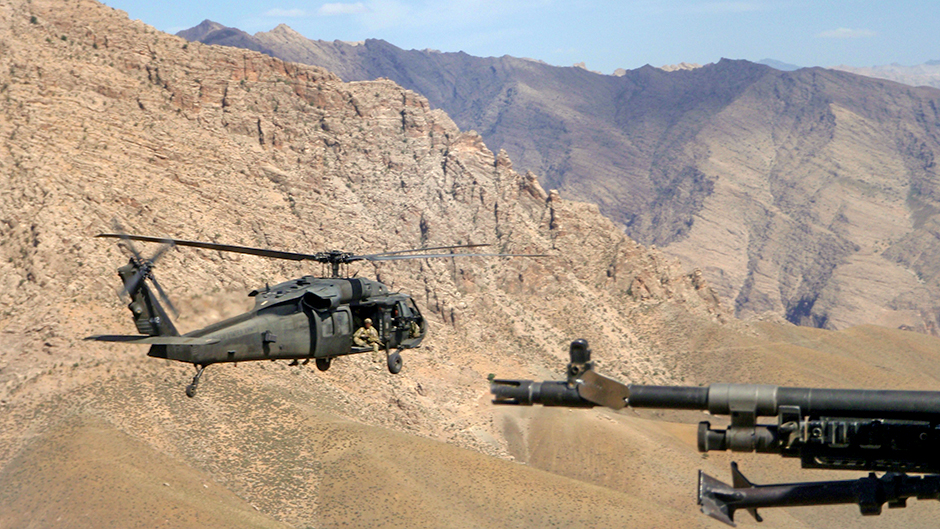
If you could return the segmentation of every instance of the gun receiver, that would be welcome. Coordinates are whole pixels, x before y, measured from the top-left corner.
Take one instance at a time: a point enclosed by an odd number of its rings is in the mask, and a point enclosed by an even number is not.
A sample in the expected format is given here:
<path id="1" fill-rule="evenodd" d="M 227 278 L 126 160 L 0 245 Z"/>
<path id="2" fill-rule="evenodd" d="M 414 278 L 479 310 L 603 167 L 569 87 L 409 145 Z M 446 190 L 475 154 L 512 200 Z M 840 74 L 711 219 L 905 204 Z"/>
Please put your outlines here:
<path id="1" fill-rule="evenodd" d="M 713 450 L 770 453 L 800 459 L 803 468 L 871 471 L 869 477 L 857 480 L 758 486 L 749 482 L 732 462 L 733 487 L 725 484 L 703 473 L 699 474 L 698 500 L 702 512 L 732 526 L 735 509 L 747 509 L 759 522 L 758 507 L 857 503 L 863 515 L 879 515 L 884 502 L 891 507 L 904 507 L 907 498 L 940 499 L 940 476 L 909 477 L 903 473 L 940 474 L 940 392 L 916 391 L 852 390 L 783 387 L 751 384 L 714 384 L 704 387 L 626 385 L 595 373 L 586 340 L 572 341 L 566 381 L 493 380 L 491 386 L 495 404 L 588 407 L 594 406 L 700 410 L 731 417 L 729 427 L 714 430 L 708 420 L 698 423 L 698 448 L 702 453 Z M 757 417 L 776 417 L 776 424 L 757 424 Z M 877 479 L 874 471 L 888 473 Z"/>

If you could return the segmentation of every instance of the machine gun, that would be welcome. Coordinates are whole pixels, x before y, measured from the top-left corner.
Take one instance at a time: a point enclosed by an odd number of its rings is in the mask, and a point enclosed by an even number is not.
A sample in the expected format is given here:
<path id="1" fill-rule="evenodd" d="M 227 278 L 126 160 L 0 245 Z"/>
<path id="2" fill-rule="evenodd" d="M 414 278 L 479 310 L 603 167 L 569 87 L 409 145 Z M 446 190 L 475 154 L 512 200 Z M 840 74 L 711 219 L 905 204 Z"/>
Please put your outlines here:
<path id="1" fill-rule="evenodd" d="M 625 407 L 697 410 L 731 417 L 729 427 L 715 430 L 707 420 L 698 423 L 698 451 L 727 450 L 743 452 L 771 453 L 800 458 L 803 468 L 869 471 L 869 475 L 857 480 L 754 485 L 731 463 L 732 486 L 699 471 L 697 499 L 703 513 L 734 527 L 734 511 L 744 508 L 761 522 L 757 508 L 857 503 L 863 515 L 879 515 L 885 502 L 889 508 L 905 507 L 907 498 L 940 499 L 940 418 L 940 392 L 797 388 L 747 384 L 713 384 L 707 387 L 626 385 L 596 373 L 590 360 L 591 352 L 585 340 L 575 340 L 571 345 L 566 381 L 494 380 L 490 382 L 495 404 L 577 407 L 605 406 L 617 410 Z M 757 424 L 757 417 L 776 417 L 776 424 Z M 880 478 L 874 472 L 885 472 Z"/>

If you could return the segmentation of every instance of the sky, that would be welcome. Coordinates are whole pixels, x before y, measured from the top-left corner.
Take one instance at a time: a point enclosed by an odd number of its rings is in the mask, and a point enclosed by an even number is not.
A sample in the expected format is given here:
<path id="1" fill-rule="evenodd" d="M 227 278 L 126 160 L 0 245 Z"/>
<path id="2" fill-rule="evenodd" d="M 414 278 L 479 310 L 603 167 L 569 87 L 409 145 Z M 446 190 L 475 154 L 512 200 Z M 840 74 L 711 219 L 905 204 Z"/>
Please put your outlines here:
<path id="1" fill-rule="evenodd" d="M 270 30 L 283 22 L 309 39 L 355 41 L 378 38 L 404 49 L 433 49 L 446 52 L 462 51 L 475 56 L 510 56 L 531 58 L 562 67 L 584 62 L 587 68 L 610 75 L 616 68 L 634 69 L 644 65 L 665 66 L 683 62 L 705 64 L 726 58 L 756 61 L 771 59 L 799 66 L 870 66 L 892 64 L 915 65 L 940 58 L 940 0 L 621 0 L 349 0 L 343 1 L 261 0 L 227 1 L 217 0 L 103 0 L 106 5 L 126 11 L 131 16 L 170 34 L 189 28 L 207 19 L 251 33 Z"/>

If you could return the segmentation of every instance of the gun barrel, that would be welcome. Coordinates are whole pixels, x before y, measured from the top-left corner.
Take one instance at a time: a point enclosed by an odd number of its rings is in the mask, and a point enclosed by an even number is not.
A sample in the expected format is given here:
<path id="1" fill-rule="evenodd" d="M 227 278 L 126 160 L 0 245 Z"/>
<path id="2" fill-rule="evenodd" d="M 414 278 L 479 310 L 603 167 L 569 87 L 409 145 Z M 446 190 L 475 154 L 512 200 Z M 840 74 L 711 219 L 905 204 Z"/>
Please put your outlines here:
<path id="1" fill-rule="evenodd" d="M 806 416 L 846 416 L 862 418 L 890 417 L 898 419 L 922 418 L 926 415 L 940 415 L 940 392 L 917 391 L 832 389 L 782 387 L 766 385 L 734 384 L 714 384 L 708 387 L 708 410 L 713 414 L 728 415 L 744 404 L 758 416 L 774 416 L 778 414 L 780 406 L 796 406 Z"/>
<path id="2" fill-rule="evenodd" d="M 846 416 L 872 418 L 888 416 L 897 419 L 923 418 L 927 415 L 940 416 L 940 392 L 922 391 L 825 389 L 780 387 L 778 391 L 778 406 L 784 404 L 799 407 L 805 414 L 813 416 Z"/>
<path id="3" fill-rule="evenodd" d="M 519 405 L 528 405 L 539 404 L 545 406 L 584 407 L 593 407 L 595 404 L 581 397 L 576 387 L 570 387 L 566 382 L 558 381 L 552 381 L 534 382 L 530 380 L 492 380 L 491 385 L 491 392 L 494 396 L 494 403 L 498 404 Z"/>
<path id="4" fill-rule="evenodd" d="M 748 384 L 713 384 L 707 387 L 687 386 L 651 386 L 630 384 L 628 406 L 637 408 L 706 410 L 715 415 L 729 415 L 733 412 L 747 411 L 757 416 L 777 416 L 781 406 L 796 406 L 804 416 L 856 417 L 861 418 L 923 419 L 932 416 L 940 419 L 940 392 L 922 391 L 835 389 L 803 388 Z M 494 380 L 491 389 L 498 404 L 510 404 L 587 407 L 601 403 L 592 403 L 579 395 L 578 386 L 562 381 Z"/>
<path id="5" fill-rule="evenodd" d="M 703 387 L 679 386 L 657 386 L 635 385 L 630 384 L 628 405 L 637 408 L 659 408 L 678 409 L 707 410 L 709 402 L 709 388 Z"/>
<path id="6" fill-rule="evenodd" d="M 628 405 L 637 408 L 658 408 L 706 410 L 715 415 L 728 415 L 733 412 L 746 410 L 758 416 L 777 416 L 780 406 L 797 406 L 804 415 L 816 417 L 820 416 L 869 418 L 922 419 L 927 416 L 940 416 L 940 392 L 922 391 L 831 389 L 784 387 L 749 384 L 713 384 L 707 387 L 681 386 L 653 386 L 629 385 L 630 395 Z"/>

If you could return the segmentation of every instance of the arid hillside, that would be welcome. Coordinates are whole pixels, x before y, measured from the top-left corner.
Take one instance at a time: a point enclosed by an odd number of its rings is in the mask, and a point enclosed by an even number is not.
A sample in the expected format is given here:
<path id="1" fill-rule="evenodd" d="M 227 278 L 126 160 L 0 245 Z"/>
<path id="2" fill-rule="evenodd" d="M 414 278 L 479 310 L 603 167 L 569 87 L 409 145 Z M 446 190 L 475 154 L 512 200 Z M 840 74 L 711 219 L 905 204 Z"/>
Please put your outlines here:
<path id="1" fill-rule="evenodd" d="M 460 132 L 443 112 L 429 110 L 426 100 L 390 82 L 344 83 L 326 71 L 229 48 L 189 43 L 124 18 L 124 14 L 91 2 L 69 3 L 88 7 L 90 14 L 74 18 L 36 3 L 14 4 L 4 35 L 2 158 L 6 192 L 2 197 L 2 313 L 6 345 L 2 360 L 29 379 L 51 365 L 74 362 L 93 346 L 77 339 L 95 332 L 129 327 L 129 315 L 115 295 L 115 268 L 127 260 L 115 244 L 91 237 L 118 219 L 132 232 L 310 252 L 334 248 L 362 253 L 452 244 L 488 243 L 492 251 L 549 254 L 547 258 L 434 260 L 364 265 L 355 271 L 412 294 L 432 321 L 438 357 L 471 349 L 488 362 L 553 365 L 573 333 L 593 329 L 596 346 L 618 351 L 637 374 L 650 375 L 659 368 L 633 335 L 626 310 L 664 303 L 680 305 L 690 321 L 720 321 L 722 311 L 701 279 L 681 272 L 675 263 L 625 237 L 591 205 L 566 201 L 542 190 L 535 175 L 516 174 L 507 155 L 489 152 L 477 134 Z M 243 307 L 250 289 L 320 269 L 254 257 L 179 249 L 161 261 L 157 274 L 183 308 L 180 326 L 186 330 Z M 17 355 L 10 349 L 39 348 L 45 356 Z M 18 386 L 23 380 L 4 371 L 6 385 Z"/>
<path id="2" fill-rule="evenodd" d="M 585 512 L 595 509 L 594 496 L 608 495 L 607 506 L 631 504 L 624 492 L 595 491 L 598 486 L 551 476 L 522 478 L 529 469 L 483 454 L 509 456 L 487 397 L 487 373 L 550 374 L 574 335 L 586 335 L 637 377 L 668 380 L 649 343 L 636 336 L 630 310 L 654 326 L 698 325 L 720 320 L 721 311 L 707 287 L 664 258 L 625 237 L 591 205 L 569 202 L 543 191 L 534 175 L 517 175 L 505 153 L 494 155 L 476 134 L 461 132 L 443 112 L 430 110 L 426 100 L 387 81 L 347 84 L 322 69 L 285 63 L 258 53 L 197 44 L 163 34 L 93 1 L 4 3 L 0 31 L 0 139 L 0 172 L 6 192 L 0 198 L 0 422 L 0 473 L 4 478 L 2 525 L 16 527 L 28 519 L 77 526 L 127 526 L 128 516 L 169 517 L 177 526 L 208 520 L 213 524 L 281 522 L 296 526 L 362 525 L 346 510 L 344 491 L 363 489 L 355 515 L 404 526 L 537 524 L 584 515 L 519 488 L 583 498 Z M 405 356 L 405 370 L 396 378 L 361 357 L 340 358 L 328 373 L 279 363 L 211 367 L 196 401 L 182 396 L 191 369 L 144 357 L 145 349 L 83 342 L 87 334 L 133 332 L 128 312 L 116 296 L 116 268 L 128 259 L 115 244 L 91 237 L 110 228 L 113 217 L 135 232 L 308 252 L 336 248 L 360 253 L 462 243 L 491 243 L 493 251 L 550 254 L 544 259 L 423 261 L 363 266 L 350 272 L 375 277 L 414 296 L 432 325 L 426 347 Z M 248 290 L 319 270 L 246 256 L 174 249 L 155 271 L 181 310 L 180 329 L 192 329 L 248 307 Z M 602 509 L 600 521 L 621 524 L 635 516 L 627 509 Z M 491 512 L 476 508 L 498 494 L 508 503 Z M 413 458 L 437 451 L 441 458 L 417 467 Z M 483 488 L 465 498 L 454 491 L 473 483 Z M 428 467 L 447 468 L 449 463 L 463 470 L 433 475 Z M 483 476 L 504 476 L 498 492 Z M 113 498 L 101 492 L 115 486 L 126 492 Z M 656 313 L 662 303 L 679 313 Z"/>
<path id="3" fill-rule="evenodd" d="M 185 33 L 188 38 L 229 45 L 250 42 L 283 59 L 326 67 L 347 81 L 387 78 L 428 97 L 432 107 L 444 109 L 463 130 L 478 130 L 491 150 L 505 149 L 518 168 L 539 174 L 545 188 L 558 188 L 564 197 L 595 203 L 633 239 L 680 258 L 688 270 L 698 267 L 729 309 L 742 318 L 772 313 L 798 325 L 839 329 L 866 322 L 939 334 L 940 282 L 931 263 L 938 261 L 933 241 L 938 177 L 935 159 L 940 147 L 940 92 L 819 68 L 785 72 L 745 61 L 725 60 L 699 68 L 667 71 L 649 66 L 612 76 L 506 56 L 483 58 L 465 54 L 400 49 L 379 39 L 355 43 L 309 40 L 284 25 L 233 41 L 230 28 L 205 23 Z"/>
<path id="4" fill-rule="evenodd" d="M 253 51 L 199 44 L 166 35 L 92 0 L 5 0 L 0 8 L 0 221 L 0 527 L 344 527 L 721 526 L 697 512 L 693 494 L 698 467 L 727 480 L 728 456 L 701 457 L 690 439 L 698 416 L 497 408 L 489 402 L 487 376 L 559 378 L 572 337 L 589 339 L 602 372 L 625 380 L 696 385 L 718 379 L 806 385 L 938 388 L 940 345 L 931 336 L 877 327 L 832 332 L 766 323 L 743 323 L 728 316 L 703 278 L 626 236 L 594 206 L 544 192 L 535 174 L 518 174 L 505 152 L 492 153 L 477 134 L 463 131 L 424 98 L 389 81 L 346 83 L 321 68 L 286 63 Z M 327 373 L 279 361 L 210 366 L 195 400 L 183 395 L 192 367 L 146 357 L 144 348 L 83 341 L 89 334 L 134 332 L 129 311 L 118 298 L 116 268 L 128 260 L 115 244 L 92 236 L 110 228 L 115 217 L 131 232 L 304 252 L 339 249 L 361 253 L 466 243 L 489 243 L 495 251 L 549 254 L 547 258 L 431 260 L 356 266 L 350 271 L 412 294 L 431 325 L 423 348 L 405 353 L 404 370 L 394 377 L 362 355 L 338 358 Z M 318 270 L 244 255 L 178 248 L 163 257 L 155 273 L 182 312 L 176 323 L 185 332 L 250 307 L 249 290 Z M 763 527 L 852 526 L 858 523 L 857 508 L 770 511 Z M 869 527 L 936 526 L 940 512 L 937 503 L 915 502 L 871 522 Z M 791 461 L 750 457 L 744 467 L 758 483 L 800 476 Z"/>

